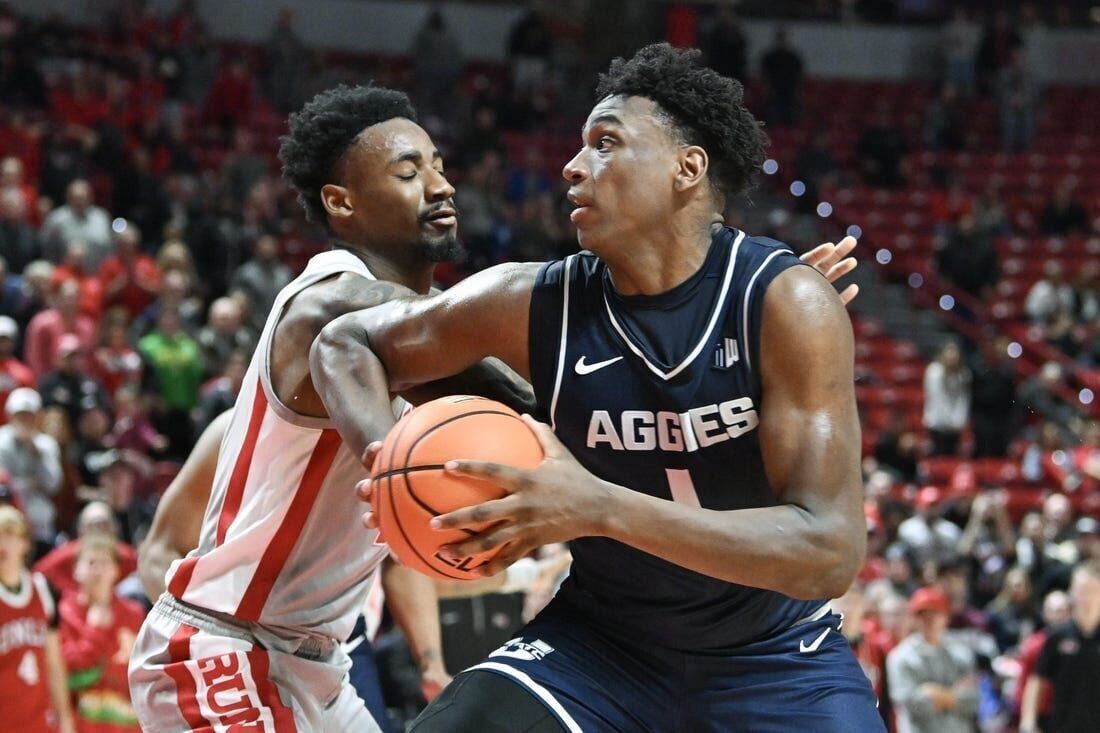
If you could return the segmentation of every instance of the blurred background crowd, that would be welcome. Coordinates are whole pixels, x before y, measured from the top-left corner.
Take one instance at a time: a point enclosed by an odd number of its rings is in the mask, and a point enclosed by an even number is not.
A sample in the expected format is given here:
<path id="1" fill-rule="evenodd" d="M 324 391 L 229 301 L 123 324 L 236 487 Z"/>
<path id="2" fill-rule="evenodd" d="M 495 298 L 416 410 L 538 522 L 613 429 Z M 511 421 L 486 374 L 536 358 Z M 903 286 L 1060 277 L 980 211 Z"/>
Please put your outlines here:
<path id="1" fill-rule="evenodd" d="M 1100 86 L 1039 81 L 1031 50 L 1043 34 L 1090 31 L 1100 19 L 1085 3 L 798 0 L 735 3 L 621 2 L 495 3 L 519 6 L 501 60 L 479 59 L 449 23 L 465 3 L 427 5 L 402 54 L 328 48 L 304 41 L 294 11 L 273 12 L 259 42 L 220 37 L 204 22 L 202 3 L 101 2 L 93 25 L 0 5 L 0 501 L 17 505 L 30 520 L 31 557 L 62 595 L 80 590 L 72 574 L 81 535 L 110 533 L 119 541 L 106 552 L 123 592 L 146 604 L 137 583 L 125 581 L 158 499 L 205 424 L 233 404 L 258 333 L 278 292 L 327 241 L 309 225 L 280 176 L 275 151 L 288 114 L 315 93 L 340 82 L 374 82 L 409 90 L 456 186 L 466 260 L 438 271 L 444 287 L 496 261 L 554 259 L 576 250 L 559 168 L 574 152 L 597 72 L 611 56 L 658 38 L 702 49 L 707 64 L 745 82 L 748 105 L 766 125 L 773 144 L 756 189 L 729 205 L 729 223 L 802 249 L 849 234 L 859 238 L 861 294 L 854 305 L 870 553 L 858 585 L 844 598 L 845 626 L 891 724 L 906 730 L 1010 730 L 1045 627 L 1070 617 L 1073 569 L 1100 558 L 1100 410 L 1100 132 Z M 903 23 L 936 33 L 936 70 L 918 79 L 816 77 L 787 21 L 868 29 Z M 490 598 L 450 602 L 443 615 L 453 659 L 477 659 L 520 623 L 523 600 Z M 939 680 L 909 680 L 906 637 L 916 629 L 930 646 L 953 645 Z M 414 693 L 392 692 L 394 708 L 416 709 Z M 972 687 L 933 696 L 923 682 L 951 690 L 957 679 Z M 775 20 L 761 39 L 758 19 Z M 932 633 L 942 614 L 948 636 Z"/>

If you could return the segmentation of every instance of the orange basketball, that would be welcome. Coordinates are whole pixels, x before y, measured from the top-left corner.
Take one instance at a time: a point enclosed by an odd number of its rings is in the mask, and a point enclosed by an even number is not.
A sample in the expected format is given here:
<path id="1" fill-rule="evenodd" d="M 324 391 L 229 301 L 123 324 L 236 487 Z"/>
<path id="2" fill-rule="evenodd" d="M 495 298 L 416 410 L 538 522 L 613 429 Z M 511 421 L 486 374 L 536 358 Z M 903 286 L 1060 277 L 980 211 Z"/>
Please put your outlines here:
<path id="1" fill-rule="evenodd" d="M 402 564 L 431 576 L 459 580 L 472 580 L 478 577 L 472 571 L 491 560 L 496 551 L 482 553 L 456 561 L 445 560 L 436 552 L 440 546 L 461 541 L 475 533 L 471 529 L 435 530 L 428 525 L 433 517 L 467 506 L 502 497 L 507 493 L 495 484 L 480 480 L 449 475 L 442 469 L 446 462 L 455 459 L 485 460 L 525 468 L 535 467 L 543 460 L 543 452 L 536 436 L 512 409 L 498 402 L 474 396 L 451 396 L 423 404 L 404 416 L 389 432 L 374 465 L 372 479 L 375 503 L 372 509 L 378 519 L 381 539 L 386 542 Z"/>

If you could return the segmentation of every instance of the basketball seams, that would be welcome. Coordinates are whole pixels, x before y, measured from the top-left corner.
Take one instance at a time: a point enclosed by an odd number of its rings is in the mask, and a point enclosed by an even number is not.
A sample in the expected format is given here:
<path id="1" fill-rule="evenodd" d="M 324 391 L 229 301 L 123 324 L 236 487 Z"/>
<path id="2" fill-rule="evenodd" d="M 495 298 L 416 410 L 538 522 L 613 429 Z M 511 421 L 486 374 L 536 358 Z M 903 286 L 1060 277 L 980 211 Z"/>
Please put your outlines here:
<path id="1" fill-rule="evenodd" d="M 384 472 L 379 473 L 372 477 L 372 481 L 380 480 L 394 475 L 431 470 L 443 470 L 446 464 L 426 464 L 421 466 L 391 469 Z"/>
<path id="2" fill-rule="evenodd" d="M 391 488 L 388 494 L 393 521 L 405 542 L 406 546 L 416 555 L 416 557 L 434 572 L 456 580 L 469 580 L 469 576 L 453 575 L 438 568 L 424 556 L 410 539 L 403 527 L 393 496 L 392 487 L 393 476 L 392 475 L 387 479 L 391 484 Z M 406 478 L 406 490 L 408 489 L 407 476 Z"/>
<path id="3" fill-rule="evenodd" d="M 398 473 L 403 473 L 406 491 L 410 498 L 419 506 L 434 517 L 439 516 L 444 513 L 437 510 L 420 499 L 412 487 L 411 474 L 412 469 L 403 469 L 405 470 L 392 472 L 391 475 Z M 478 532 L 464 528 L 456 528 L 470 536 L 475 536 Z M 440 465 L 439 469 L 443 469 Z"/>
<path id="4" fill-rule="evenodd" d="M 385 487 L 380 498 L 383 503 L 388 499 L 394 525 L 400 536 L 393 539 L 403 541 L 416 558 L 433 572 L 445 577 L 460 580 L 470 580 L 470 574 L 456 575 L 454 569 L 443 563 L 433 562 L 415 546 L 403 524 L 394 494 L 396 488 L 392 485 L 399 474 L 402 478 L 407 497 L 412 499 L 417 508 L 434 517 L 442 514 L 422 499 L 414 489 L 411 474 L 429 470 L 443 470 L 443 465 L 437 464 L 418 466 L 408 466 L 417 447 L 430 435 L 444 426 L 467 417 L 483 415 L 500 415 L 522 422 L 520 416 L 506 408 L 477 410 L 454 415 L 424 429 L 406 449 L 402 467 L 395 467 L 396 456 L 400 449 L 405 433 L 414 421 L 409 418 L 389 443 L 390 448 L 384 464 L 388 469 L 376 475 L 373 480 L 379 481 L 379 488 Z M 478 532 L 460 528 L 465 535 L 475 536 Z M 413 433 L 421 426 L 413 427 Z M 437 567 L 442 564 L 446 569 Z"/>
<path id="5" fill-rule="evenodd" d="M 479 410 L 463 413 L 446 419 L 425 430 L 409 447 L 404 462 L 404 470 L 409 470 L 408 464 L 414 450 L 425 438 L 443 426 L 467 417 L 490 414 L 502 415 L 513 419 L 522 422 L 521 418 L 513 413 L 499 410 Z M 406 486 L 411 497 L 420 505 L 438 514 L 437 512 L 424 502 L 413 492 L 411 484 L 406 475 Z"/>

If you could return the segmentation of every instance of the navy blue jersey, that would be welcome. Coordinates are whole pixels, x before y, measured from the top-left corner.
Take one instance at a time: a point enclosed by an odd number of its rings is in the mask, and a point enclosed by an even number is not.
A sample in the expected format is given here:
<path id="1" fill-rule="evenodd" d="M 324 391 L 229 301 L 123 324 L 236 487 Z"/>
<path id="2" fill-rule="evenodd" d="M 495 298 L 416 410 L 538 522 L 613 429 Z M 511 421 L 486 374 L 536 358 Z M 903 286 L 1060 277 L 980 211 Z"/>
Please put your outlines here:
<path id="1" fill-rule="evenodd" d="M 779 273 L 802 263 L 787 246 L 725 227 L 713 237 L 711 250 L 699 274 L 667 293 L 635 299 L 615 294 L 606 265 L 591 253 L 581 253 L 541 267 L 533 289 L 529 331 L 532 381 L 544 420 L 583 465 L 598 477 L 649 495 L 722 511 L 775 505 L 778 501 L 765 475 L 757 428 L 760 418 L 759 335 L 765 289 Z M 823 601 L 797 601 L 776 592 L 729 583 L 686 569 L 608 538 L 586 537 L 570 543 L 575 562 L 558 596 L 606 632 L 627 641 L 641 640 L 671 649 L 724 652 L 776 633 L 820 608 Z"/>

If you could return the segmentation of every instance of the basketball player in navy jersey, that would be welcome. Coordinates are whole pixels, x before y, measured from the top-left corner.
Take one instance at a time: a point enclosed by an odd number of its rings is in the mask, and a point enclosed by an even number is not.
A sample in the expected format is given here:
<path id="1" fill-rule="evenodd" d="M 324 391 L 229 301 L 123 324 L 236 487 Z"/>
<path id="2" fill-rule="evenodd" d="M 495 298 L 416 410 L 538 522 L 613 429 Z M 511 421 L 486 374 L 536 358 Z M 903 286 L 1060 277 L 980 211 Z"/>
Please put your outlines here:
<path id="1" fill-rule="evenodd" d="M 314 382 L 343 434 L 366 434 L 363 415 L 382 411 L 380 378 L 396 391 L 455 373 L 489 355 L 500 358 L 532 382 L 545 424 L 527 419 L 543 443 L 547 459 L 535 470 L 453 460 L 447 470 L 498 482 L 509 496 L 435 518 L 438 528 L 491 527 L 445 550 L 454 560 L 497 547 L 501 554 L 482 569 L 488 576 L 542 544 L 569 540 L 575 563 L 555 599 L 512 641 L 454 680 L 413 725 L 415 731 L 882 731 L 870 686 L 853 657 L 827 600 L 845 592 L 863 560 L 865 536 L 859 463 L 860 440 L 853 385 L 853 336 L 842 302 L 828 282 L 780 243 L 722 226 L 724 202 L 744 189 L 763 160 L 765 137 L 743 104 L 740 84 L 696 65 L 697 54 L 661 45 L 646 47 L 628 62 L 618 58 L 600 80 L 596 104 L 582 130 L 582 149 L 563 169 L 583 253 L 547 265 L 509 264 L 487 270 L 434 297 L 401 299 L 333 321 L 312 346 Z"/>

